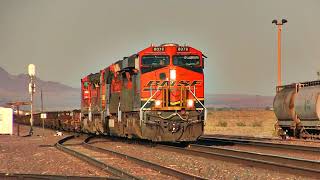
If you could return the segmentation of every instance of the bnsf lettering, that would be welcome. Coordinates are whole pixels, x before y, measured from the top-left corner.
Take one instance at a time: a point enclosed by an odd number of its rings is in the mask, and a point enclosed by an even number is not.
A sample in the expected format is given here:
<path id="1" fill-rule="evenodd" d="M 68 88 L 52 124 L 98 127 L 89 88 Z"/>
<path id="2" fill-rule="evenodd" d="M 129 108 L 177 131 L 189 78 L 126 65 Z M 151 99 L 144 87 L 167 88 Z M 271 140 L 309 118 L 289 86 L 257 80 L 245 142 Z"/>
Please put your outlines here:
<path id="1" fill-rule="evenodd" d="M 147 85 L 145 86 L 159 86 L 160 82 L 161 81 L 149 81 Z"/>
<path id="2" fill-rule="evenodd" d="M 195 86 L 201 84 L 201 81 L 193 81 L 191 85 L 191 86 Z"/>
<path id="3" fill-rule="evenodd" d="M 178 81 L 164 81 L 156 80 L 152 80 L 148 82 L 145 87 L 156 86 L 169 86 L 169 82 L 170 84 L 170 86 L 176 86 L 174 85 L 181 86 L 193 86 L 200 85 L 202 81 L 198 80 L 193 81 L 191 82 L 187 80 L 181 80 L 177 82 Z"/>

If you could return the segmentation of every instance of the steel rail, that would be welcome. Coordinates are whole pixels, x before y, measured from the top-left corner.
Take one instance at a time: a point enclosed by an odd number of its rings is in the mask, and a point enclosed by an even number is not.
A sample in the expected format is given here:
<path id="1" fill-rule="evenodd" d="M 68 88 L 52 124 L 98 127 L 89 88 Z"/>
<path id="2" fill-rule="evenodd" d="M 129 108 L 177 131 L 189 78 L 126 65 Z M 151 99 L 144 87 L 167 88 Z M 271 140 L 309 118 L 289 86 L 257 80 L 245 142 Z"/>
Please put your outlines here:
<path id="1" fill-rule="evenodd" d="M 294 142 L 309 142 L 320 143 L 320 140 L 314 139 L 300 139 L 294 138 L 286 139 L 282 139 L 279 137 L 259 137 L 240 135 L 231 135 L 213 134 L 207 134 L 202 136 L 203 137 L 214 137 L 229 138 L 240 139 L 249 140 L 266 141 L 270 141 L 275 140 L 279 141 Z"/>
<path id="2" fill-rule="evenodd" d="M 99 177 L 81 176 L 69 176 L 59 175 L 41 174 L 27 174 L 9 173 L 0 173 L 0 179 L 12 179 L 41 179 L 58 180 L 62 180 L 77 179 L 84 180 L 107 179 L 111 179 L 113 178 L 103 177 Z"/>
<path id="3" fill-rule="evenodd" d="M 306 176 L 313 177 L 320 177 L 320 161 L 313 161 L 301 159 L 297 159 L 286 157 L 265 154 L 248 152 L 244 151 L 234 150 L 223 148 L 210 147 L 197 145 L 190 145 L 189 148 L 182 148 L 164 145 L 158 145 L 157 148 L 172 152 L 182 153 L 183 154 L 206 158 L 238 163 L 246 164 L 263 168 L 268 168 L 272 170 L 287 172 L 293 174 Z"/>
<path id="4" fill-rule="evenodd" d="M 120 178 L 129 179 L 140 180 L 140 178 L 130 174 L 122 170 L 115 167 L 111 166 L 96 159 L 90 157 L 84 154 L 72 149 L 67 147 L 63 145 L 63 143 L 71 139 L 75 138 L 74 134 L 58 141 L 58 143 L 56 143 L 56 147 L 60 150 L 67 153 L 84 161 L 88 162 L 88 163 L 97 167 L 108 173 Z"/>
<path id="5" fill-rule="evenodd" d="M 319 169 L 319 173 L 320 171 L 320 161 L 316 161 L 303 159 L 296 158 L 285 156 L 276 155 L 270 154 L 259 153 L 246 151 L 241 150 L 237 150 L 219 147 L 196 145 L 190 145 L 190 149 L 206 152 L 214 152 L 222 154 L 245 157 L 252 159 L 265 160 L 272 161 L 278 163 L 284 164 L 293 165 L 309 169 Z"/>
<path id="6" fill-rule="evenodd" d="M 219 137 L 207 136 L 203 136 L 199 139 L 198 143 L 202 143 L 201 142 L 205 143 L 220 142 L 237 144 L 244 145 L 257 146 L 266 148 L 280 150 L 278 149 L 288 150 L 303 151 L 304 153 L 308 152 L 309 153 L 320 153 L 320 147 L 316 147 L 300 145 L 285 144 L 277 143 L 266 142 L 254 140 L 242 139 L 233 138 Z"/>
<path id="7" fill-rule="evenodd" d="M 192 180 L 202 180 L 206 179 L 204 178 L 186 173 L 157 164 L 130 156 L 126 154 L 121 153 L 107 149 L 91 145 L 89 141 L 95 137 L 89 137 L 83 142 L 84 147 L 89 148 L 87 149 L 93 150 L 98 152 L 111 154 L 121 158 L 130 160 L 138 164 L 157 171 L 161 173 L 181 179 Z"/>

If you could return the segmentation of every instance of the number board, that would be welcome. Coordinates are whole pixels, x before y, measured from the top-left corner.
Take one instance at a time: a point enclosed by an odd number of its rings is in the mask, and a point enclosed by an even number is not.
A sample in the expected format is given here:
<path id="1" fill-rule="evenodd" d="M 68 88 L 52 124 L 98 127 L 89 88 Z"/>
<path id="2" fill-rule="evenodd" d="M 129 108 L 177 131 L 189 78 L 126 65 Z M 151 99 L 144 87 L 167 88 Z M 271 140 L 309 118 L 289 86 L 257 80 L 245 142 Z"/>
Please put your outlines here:
<path id="1" fill-rule="evenodd" d="M 189 47 L 182 46 L 178 46 L 180 47 L 177 47 L 177 51 L 180 52 L 184 52 L 189 51 Z"/>
<path id="2" fill-rule="evenodd" d="M 165 47 L 153 47 L 153 51 L 156 52 L 164 52 L 165 51 Z"/>

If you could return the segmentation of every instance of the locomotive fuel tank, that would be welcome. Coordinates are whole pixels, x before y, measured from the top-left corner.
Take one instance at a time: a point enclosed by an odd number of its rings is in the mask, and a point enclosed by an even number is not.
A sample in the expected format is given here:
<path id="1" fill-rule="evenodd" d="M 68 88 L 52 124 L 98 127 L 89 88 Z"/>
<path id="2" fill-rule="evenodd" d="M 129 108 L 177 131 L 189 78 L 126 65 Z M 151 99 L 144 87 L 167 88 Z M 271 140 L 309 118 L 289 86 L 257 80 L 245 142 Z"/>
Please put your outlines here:
<path id="1" fill-rule="evenodd" d="M 283 127 L 289 127 L 295 125 L 295 124 L 297 121 L 295 110 L 294 108 L 295 100 L 297 94 L 295 86 L 288 88 L 284 88 L 279 91 L 276 95 L 273 102 L 274 112 L 278 120 L 278 124 Z"/>
<path id="2" fill-rule="evenodd" d="M 318 126 L 319 129 L 320 127 L 320 86 L 311 86 L 307 87 L 304 87 L 300 88 L 299 92 L 296 97 L 295 104 L 295 110 L 299 119 L 301 120 L 301 125 L 302 125 L 306 128 L 310 127 L 314 127 Z"/>

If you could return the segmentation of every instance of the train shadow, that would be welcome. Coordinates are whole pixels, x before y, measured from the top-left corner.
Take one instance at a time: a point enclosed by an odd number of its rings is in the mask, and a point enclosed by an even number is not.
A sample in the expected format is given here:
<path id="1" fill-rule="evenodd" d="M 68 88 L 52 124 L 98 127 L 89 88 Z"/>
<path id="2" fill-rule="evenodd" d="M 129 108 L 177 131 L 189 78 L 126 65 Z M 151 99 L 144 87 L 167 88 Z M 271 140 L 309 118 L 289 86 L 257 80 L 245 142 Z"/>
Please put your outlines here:
<path id="1" fill-rule="evenodd" d="M 226 141 L 216 140 L 209 140 L 199 139 L 195 144 L 199 145 L 212 146 L 234 146 L 235 144 L 236 143 Z"/>

